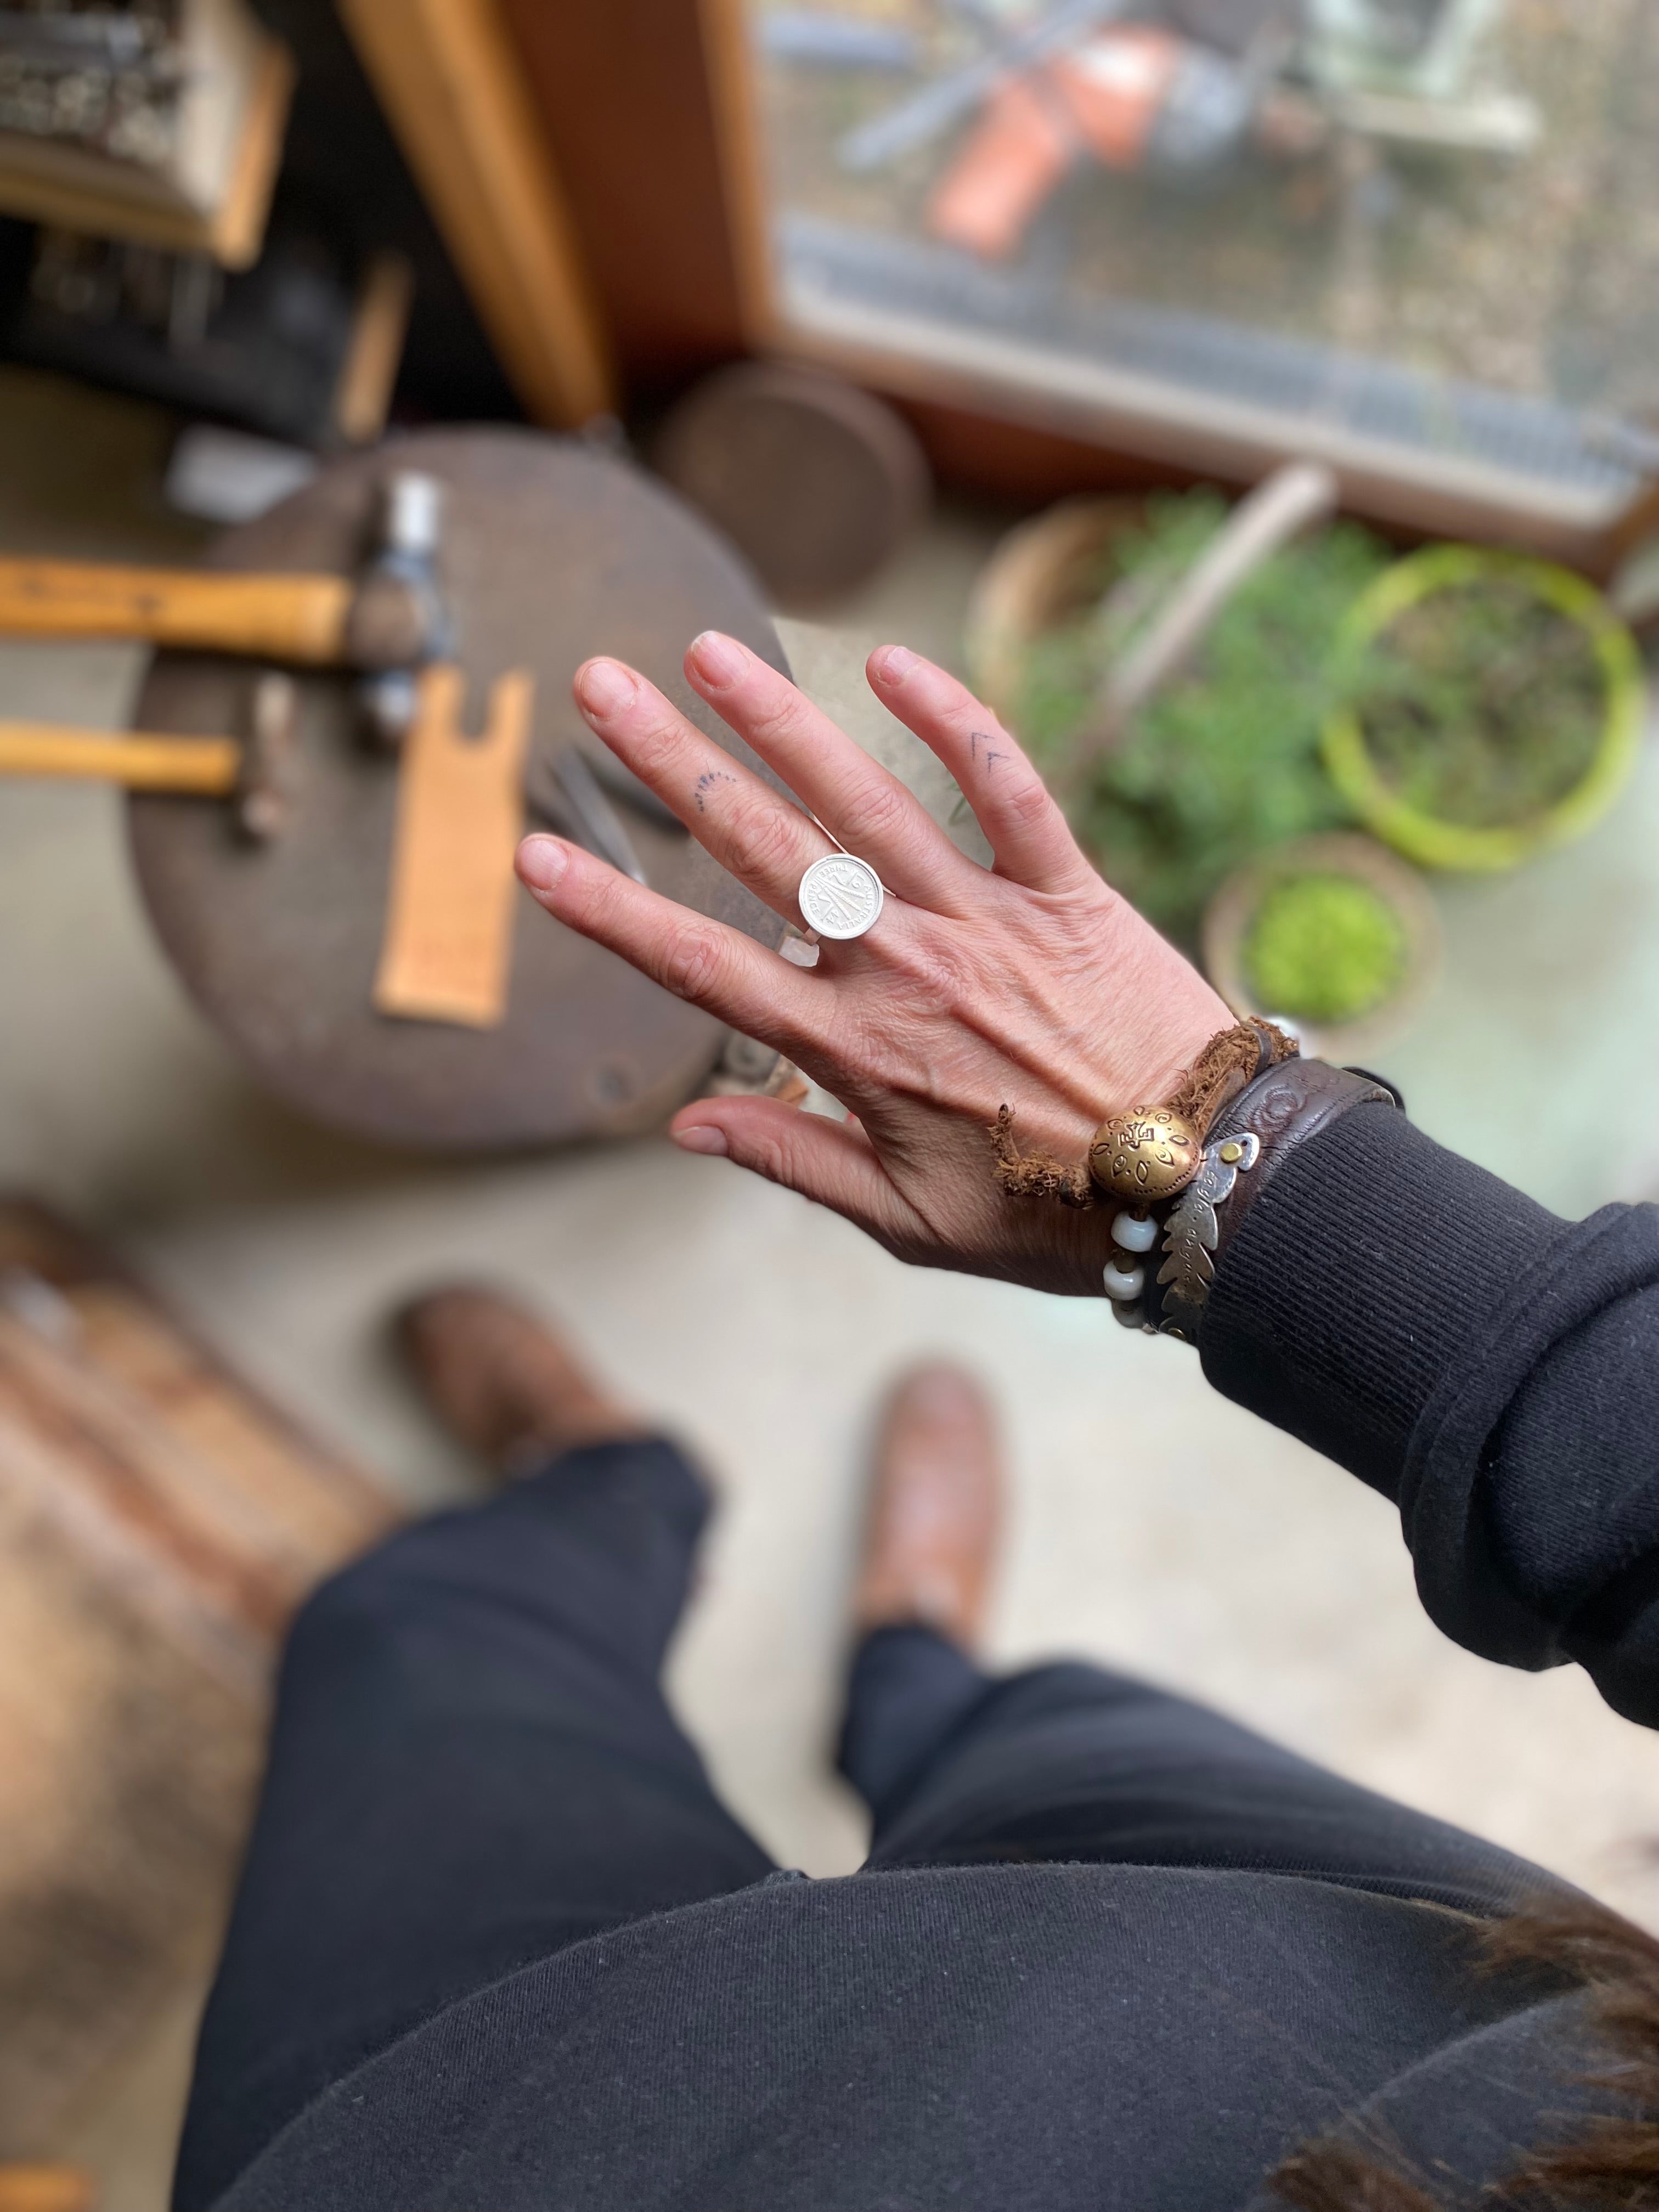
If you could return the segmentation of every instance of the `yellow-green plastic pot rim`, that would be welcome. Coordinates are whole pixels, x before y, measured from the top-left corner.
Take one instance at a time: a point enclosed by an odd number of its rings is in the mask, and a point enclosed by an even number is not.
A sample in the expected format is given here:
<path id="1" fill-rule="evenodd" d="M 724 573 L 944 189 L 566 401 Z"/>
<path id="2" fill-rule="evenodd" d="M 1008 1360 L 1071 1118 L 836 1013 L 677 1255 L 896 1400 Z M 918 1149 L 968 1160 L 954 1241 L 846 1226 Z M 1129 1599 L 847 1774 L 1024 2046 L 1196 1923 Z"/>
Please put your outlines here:
<path id="1" fill-rule="evenodd" d="M 1515 866 L 1541 850 L 1582 835 L 1609 809 L 1634 764 L 1643 729 L 1646 684 L 1636 642 L 1593 586 L 1555 564 L 1469 546 L 1442 544 L 1410 556 L 1391 567 L 1357 599 L 1342 624 L 1336 644 L 1337 665 L 1352 666 L 1361 652 L 1407 608 L 1437 591 L 1491 578 L 1505 578 L 1523 585 L 1580 628 L 1591 643 L 1606 683 L 1606 712 L 1595 753 L 1581 782 L 1547 811 L 1523 823 L 1485 830 L 1449 823 L 1407 805 L 1383 781 L 1368 750 L 1359 716 L 1349 705 L 1335 708 L 1326 720 L 1322 755 L 1337 788 L 1369 830 L 1419 865 L 1449 871 L 1495 872 Z"/>

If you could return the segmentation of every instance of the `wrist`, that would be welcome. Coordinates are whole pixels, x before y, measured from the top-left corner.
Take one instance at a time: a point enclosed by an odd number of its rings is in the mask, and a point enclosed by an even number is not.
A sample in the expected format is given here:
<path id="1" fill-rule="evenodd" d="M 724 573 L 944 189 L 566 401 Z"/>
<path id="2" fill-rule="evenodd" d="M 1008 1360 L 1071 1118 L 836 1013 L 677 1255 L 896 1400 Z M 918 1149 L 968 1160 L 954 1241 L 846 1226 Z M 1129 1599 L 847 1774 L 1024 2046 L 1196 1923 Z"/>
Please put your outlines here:
<path id="1" fill-rule="evenodd" d="M 1399 1093 L 1364 1071 L 1345 1069 L 1316 1060 L 1290 1060 L 1268 1070 L 1246 1086 L 1218 1115 L 1206 1140 L 1200 1174 L 1169 1209 L 1158 1247 L 1160 1266 L 1148 1271 L 1147 1329 L 1197 1343 L 1212 1281 L 1254 1206 L 1289 1157 L 1358 1104 L 1379 1103 L 1403 1110 Z"/>
<path id="2" fill-rule="evenodd" d="M 1163 1010 L 1156 1040 L 1148 1038 L 1137 1043 L 1133 1076 L 1118 1088 L 1117 1095 L 1127 1106 L 1170 1097 L 1217 1035 L 1234 1026 L 1237 1018 L 1230 1008 L 1198 975 L 1191 978 L 1194 988 L 1181 994 L 1178 1003 Z"/>

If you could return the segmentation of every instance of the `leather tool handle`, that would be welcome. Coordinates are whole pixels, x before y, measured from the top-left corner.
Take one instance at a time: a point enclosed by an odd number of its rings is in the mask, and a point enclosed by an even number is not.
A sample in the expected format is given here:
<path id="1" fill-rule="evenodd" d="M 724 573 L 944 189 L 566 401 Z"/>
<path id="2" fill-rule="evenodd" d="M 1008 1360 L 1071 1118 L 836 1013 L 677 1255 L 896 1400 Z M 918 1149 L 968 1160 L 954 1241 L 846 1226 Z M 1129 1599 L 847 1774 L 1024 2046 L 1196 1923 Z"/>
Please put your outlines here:
<path id="1" fill-rule="evenodd" d="M 459 726 L 465 683 L 459 665 L 440 663 L 427 666 L 419 679 L 416 714 L 400 760 L 398 802 L 385 935 L 374 1001 L 380 1012 L 408 1019 L 451 1022 L 485 1030 L 501 1024 L 507 1008 L 515 912 L 519 909 L 513 862 L 523 825 L 524 765 L 533 725 L 535 681 L 524 669 L 507 672 L 490 688 L 484 732 L 475 738 Z"/>
<path id="2" fill-rule="evenodd" d="M 66 2165 L 40 2163 L 15 2164 L 0 2164 L 0 2212 L 94 2212 L 97 2192 L 95 2179 L 88 2170 Z"/>
<path id="3" fill-rule="evenodd" d="M 103 780 L 133 789 L 215 796 L 233 794 L 238 789 L 244 748 L 234 739 L 218 737 L 184 737 L 143 732 L 113 735 L 19 721 L 0 721 L 0 775 Z"/>
<path id="4" fill-rule="evenodd" d="M 162 645 L 250 654 L 270 660 L 314 665 L 332 665 L 343 659 L 355 587 L 349 579 L 329 574 L 250 574 L 143 568 L 29 560 L 0 560 L 0 631 L 28 635 L 136 638 Z"/>

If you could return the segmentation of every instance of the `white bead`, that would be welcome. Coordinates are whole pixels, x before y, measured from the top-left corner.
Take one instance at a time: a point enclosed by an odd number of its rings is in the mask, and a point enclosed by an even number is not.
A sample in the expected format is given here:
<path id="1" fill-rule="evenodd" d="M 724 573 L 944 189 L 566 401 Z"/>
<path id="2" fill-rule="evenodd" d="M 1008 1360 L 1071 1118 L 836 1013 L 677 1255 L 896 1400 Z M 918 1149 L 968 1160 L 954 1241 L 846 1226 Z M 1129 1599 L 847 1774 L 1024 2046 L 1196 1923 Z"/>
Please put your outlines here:
<path id="1" fill-rule="evenodd" d="M 1103 1281 L 1108 1297 L 1115 1304 L 1127 1304 L 1138 1299 L 1142 1292 L 1145 1282 L 1145 1270 L 1138 1266 L 1125 1267 L 1115 1261 L 1107 1263 L 1103 1271 Z"/>
<path id="2" fill-rule="evenodd" d="M 1112 1224 L 1111 1233 L 1115 1243 L 1129 1253 L 1145 1253 L 1152 1248 L 1158 1237 L 1158 1224 L 1149 1217 L 1138 1218 L 1127 1211 L 1118 1212 Z"/>
<path id="3" fill-rule="evenodd" d="M 1145 1327 L 1145 1310 L 1139 1302 L 1126 1304 L 1113 1304 L 1109 1310 L 1119 1324 L 1131 1329 L 1139 1329 Z"/>

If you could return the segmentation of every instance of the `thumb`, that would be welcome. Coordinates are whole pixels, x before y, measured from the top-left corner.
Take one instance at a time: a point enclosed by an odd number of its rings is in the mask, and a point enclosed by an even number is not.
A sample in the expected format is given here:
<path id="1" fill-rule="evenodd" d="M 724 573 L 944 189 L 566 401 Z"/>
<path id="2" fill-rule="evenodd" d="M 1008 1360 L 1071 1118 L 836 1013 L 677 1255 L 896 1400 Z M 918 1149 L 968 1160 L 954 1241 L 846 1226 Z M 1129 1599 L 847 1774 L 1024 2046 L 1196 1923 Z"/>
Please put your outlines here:
<path id="1" fill-rule="evenodd" d="M 732 1097 L 698 1101 L 681 1109 L 669 1127 L 672 1139 L 687 1151 L 727 1156 L 738 1164 L 842 1214 L 884 1242 L 915 1228 L 909 1209 L 896 1190 L 862 1130 L 768 1098 Z"/>

